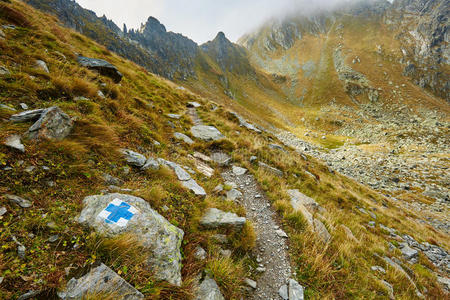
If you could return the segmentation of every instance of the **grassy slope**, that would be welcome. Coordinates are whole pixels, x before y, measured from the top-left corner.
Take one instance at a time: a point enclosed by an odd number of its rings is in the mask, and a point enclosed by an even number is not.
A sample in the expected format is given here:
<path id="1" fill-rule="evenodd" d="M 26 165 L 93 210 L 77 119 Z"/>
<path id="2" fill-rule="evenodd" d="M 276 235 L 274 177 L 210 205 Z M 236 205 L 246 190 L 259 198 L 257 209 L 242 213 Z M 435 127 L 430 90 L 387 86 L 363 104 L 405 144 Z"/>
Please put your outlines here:
<path id="1" fill-rule="evenodd" d="M 9 210 L 1 219 L 0 239 L 2 246 L 0 253 L 0 274 L 4 279 L 0 286 L 0 298 L 13 298 L 31 289 L 41 289 L 44 298 L 50 296 L 72 276 L 81 274 L 92 262 L 100 260 L 110 266 L 151 299 L 187 299 L 192 297 L 194 277 L 205 268 L 211 271 L 228 299 L 238 299 L 246 293 L 241 287 L 244 276 L 254 276 L 248 266 L 255 264 L 249 251 L 254 240 L 250 224 L 242 234 L 232 234 L 232 242 L 226 247 L 234 251 L 231 259 L 218 257 L 218 244 L 210 238 L 214 232 L 198 230 L 199 215 L 208 207 L 213 206 L 246 215 L 240 206 L 223 200 L 211 192 L 220 181 L 220 167 L 212 178 L 207 180 L 196 174 L 196 179 L 210 194 L 205 200 L 199 199 L 180 187 L 172 173 L 164 169 L 157 172 L 139 172 L 132 170 L 127 176 L 123 172 L 126 166 L 116 150 L 121 147 L 131 148 L 149 156 L 162 157 L 193 167 L 186 155 L 196 150 L 209 154 L 214 148 L 230 152 L 237 163 L 248 167 L 268 193 L 281 217 L 284 229 L 291 235 L 290 253 L 299 281 L 306 286 L 309 298 L 383 298 L 386 292 L 378 279 L 384 278 L 394 285 L 396 296 L 405 299 L 413 298 L 414 292 L 406 280 L 392 269 L 385 275 L 370 273 L 370 265 L 381 264 L 373 255 L 387 253 L 387 243 L 382 232 L 366 228 L 369 217 L 356 212 L 355 205 L 375 209 L 379 222 L 414 236 L 418 240 L 449 246 L 444 236 L 428 227 L 422 227 L 410 220 L 409 213 L 383 207 L 382 202 L 391 207 L 388 199 L 344 177 L 329 173 L 328 169 L 311 158 L 304 160 L 294 152 L 280 153 L 267 147 L 271 137 L 266 134 L 258 135 L 245 131 L 227 117 L 225 106 L 211 112 L 209 100 L 180 90 L 176 86 L 109 52 L 99 45 L 76 33 L 58 26 L 54 18 L 42 14 L 19 2 L 13 1 L 14 13 L 1 14 L 0 24 L 15 23 L 24 27 L 6 31 L 7 39 L 0 42 L 0 60 L 13 74 L 0 78 L 0 102 L 16 108 L 21 101 L 33 108 L 57 105 L 76 119 L 74 132 L 62 142 L 48 141 L 37 144 L 24 140 L 27 152 L 22 155 L 0 145 L 0 164 L 13 167 L 10 171 L 1 171 L 0 194 L 11 193 L 33 200 L 33 208 L 19 210 L 0 195 L 0 203 Z M 145 199 L 160 213 L 186 233 L 183 245 L 183 286 L 179 288 L 155 281 L 139 259 L 140 245 L 133 237 L 125 236 L 112 240 L 106 240 L 81 227 L 73 220 L 81 210 L 81 201 L 86 196 L 100 193 L 106 187 L 101 178 L 103 171 L 124 180 L 124 187 L 135 190 L 134 194 Z M 220 143 L 198 143 L 191 147 L 175 143 L 171 138 L 174 130 L 167 125 L 166 113 L 184 113 L 186 102 L 194 100 L 204 104 L 199 112 L 205 123 L 217 126 L 229 139 Z M 307 228 L 301 215 L 292 212 L 288 205 L 287 188 L 296 188 L 313 197 L 329 211 L 323 216 L 327 226 L 333 233 L 333 241 L 326 247 L 320 246 Z M 87 56 L 106 59 L 117 66 L 125 77 L 119 86 L 110 80 L 78 66 L 75 60 L 74 51 Z M 420 264 L 412 266 L 418 287 L 427 287 L 431 299 L 444 297 L 434 277 L 423 265 L 431 267 L 424 256 Z M 252 155 L 283 170 L 286 175 L 281 179 L 272 176 L 247 163 Z M 0 140 L 13 133 L 23 133 L 31 125 L 0 122 Z M 192 254 L 199 243 L 207 250 L 209 255 L 207 262 L 197 261 Z M 17 257 L 16 244 L 10 239 L 13 235 L 28 248 L 25 260 Z M 49 75 L 32 68 L 35 59 L 45 59 L 51 71 Z M 338 224 L 346 224 L 361 242 L 357 244 L 347 239 Z M 187 133 L 192 122 L 184 115 L 175 130 Z M 249 99 L 259 93 L 253 83 L 248 90 Z M 93 101 L 73 101 L 73 96 L 87 96 Z M 56 233 L 61 238 L 55 243 L 49 243 L 47 238 Z M 0 118 L 7 119 L 12 113 L 2 108 Z M 106 100 L 95 96 L 100 88 L 107 96 Z M 321 179 L 317 182 L 306 174 L 306 169 Z M 31 175 L 24 170 L 26 166 L 37 166 Z M 160 148 L 153 145 L 154 139 L 161 143 Z M 262 99 L 256 98 L 251 104 L 255 105 Z M 226 101 L 217 96 L 217 102 Z M 166 204 L 168 211 L 161 209 Z"/>

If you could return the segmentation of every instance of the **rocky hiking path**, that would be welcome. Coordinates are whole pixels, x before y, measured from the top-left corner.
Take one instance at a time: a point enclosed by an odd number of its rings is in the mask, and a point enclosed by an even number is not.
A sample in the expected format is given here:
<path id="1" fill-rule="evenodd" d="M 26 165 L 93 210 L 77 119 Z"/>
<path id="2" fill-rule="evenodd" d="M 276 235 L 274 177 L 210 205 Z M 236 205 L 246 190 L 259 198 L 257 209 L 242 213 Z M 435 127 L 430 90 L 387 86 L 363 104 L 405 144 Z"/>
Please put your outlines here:
<path id="1" fill-rule="evenodd" d="M 243 195 L 240 201 L 246 211 L 246 216 L 253 223 L 255 231 L 257 235 L 257 247 L 255 251 L 260 270 L 264 270 L 259 277 L 257 281 L 257 288 L 250 299 L 280 299 L 278 292 L 280 288 L 287 282 L 291 274 L 291 270 L 287 251 L 288 247 L 287 242 L 287 237 L 284 232 L 280 229 L 276 219 L 276 214 L 271 208 L 270 203 L 253 176 L 248 174 L 236 175 L 241 173 L 230 170 L 222 174 L 223 180 L 235 183 Z"/>

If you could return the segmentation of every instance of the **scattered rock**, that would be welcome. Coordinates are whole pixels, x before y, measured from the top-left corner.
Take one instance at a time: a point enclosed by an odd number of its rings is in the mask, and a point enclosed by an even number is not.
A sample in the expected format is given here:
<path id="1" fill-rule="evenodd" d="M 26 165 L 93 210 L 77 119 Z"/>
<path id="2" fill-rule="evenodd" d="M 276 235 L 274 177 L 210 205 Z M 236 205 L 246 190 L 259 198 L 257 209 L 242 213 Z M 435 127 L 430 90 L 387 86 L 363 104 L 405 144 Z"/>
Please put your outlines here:
<path id="1" fill-rule="evenodd" d="M 228 155 L 222 152 L 216 152 L 211 155 L 211 159 L 220 166 L 227 166 L 229 165 L 231 161 L 231 157 Z"/>
<path id="2" fill-rule="evenodd" d="M 25 300 L 30 299 L 40 294 L 40 291 L 31 290 L 31 291 L 26 292 L 28 293 L 23 294 L 16 299 L 18 300 Z"/>
<path id="3" fill-rule="evenodd" d="M 288 236 L 282 229 L 278 229 L 277 231 L 276 229 L 276 234 L 280 237 L 284 238 L 288 238 Z"/>
<path id="4" fill-rule="evenodd" d="M 48 240 L 50 243 L 54 243 L 55 242 L 59 239 L 59 235 L 54 235 L 50 236 Z"/>
<path id="5" fill-rule="evenodd" d="M 256 289 L 257 288 L 257 284 L 256 281 L 253 280 L 248 278 L 245 278 L 244 280 L 245 284 L 246 284 L 253 289 Z"/>
<path id="6" fill-rule="evenodd" d="M 382 273 L 382 274 L 386 274 L 386 270 L 380 266 L 372 266 L 371 269 L 372 271 L 377 272 L 375 271 Z"/>
<path id="7" fill-rule="evenodd" d="M 26 110 L 29 108 L 27 104 L 23 103 L 20 103 L 19 105 L 21 109 Z"/>
<path id="8" fill-rule="evenodd" d="M 227 192 L 227 200 L 236 201 L 237 199 L 241 199 L 243 195 L 239 190 L 235 189 L 231 189 L 231 190 Z"/>
<path id="9" fill-rule="evenodd" d="M 17 110 L 13 108 L 6 105 L 0 103 L 0 109 L 4 109 L 14 112 Z M 1 74 L 1 66 L 0 68 L 0 76 Z"/>
<path id="10" fill-rule="evenodd" d="M 234 213 L 226 212 L 220 210 L 215 208 L 209 208 L 201 219 L 200 224 L 206 228 L 210 228 L 213 229 L 221 227 L 233 227 L 240 230 L 246 221 L 246 218 L 240 217 Z"/>
<path id="11" fill-rule="evenodd" d="M 226 250 L 222 249 L 220 249 L 219 252 L 220 255 L 224 257 L 228 257 L 227 258 L 231 257 L 232 253 L 232 251 L 227 249 Z"/>
<path id="12" fill-rule="evenodd" d="M 159 162 L 155 159 L 151 157 L 149 157 L 146 161 L 144 165 L 141 169 L 144 170 L 152 169 L 153 170 L 159 170 L 160 166 Z"/>
<path id="13" fill-rule="evenodd" d="M 123 181 L 120 179 L 113 176 L 109 174 L 104 173 L 102 176 L 103 179 L 106 185 L 110 185 L 119 186 L 123 185 Z"/>
<path id="14" fill-rule="evenodd" d="M 264 169 L 270 173 L 271 173 L 276 176 L 281 177 L 283 177 L 284 174 L 283 171 L 282 171 L 278 169 L 268 165 L 262 162 L 258 162 L 259 167 L 260 167 Z"/>
<path id="15" fill-rule="evenodd" d="M 102 75 L 110 77 L 115 83 L 119 83 L 121 80 L 123 76 L 117 69 L 115 66 L 104 60 L 100 59 L 89 58 L 81 56 L 78 56 L 77 60 L 79 64 L 90 69 L 92 69 L 97 71 Z"/>
<path id="16" fill-rule="evenodd" d="M 39 119 L 42 114 L 46 109 L 35 109 L 37 110 L 32 110 L 26 111 L 13 115 L 10 117 L 10 121 L 17 122 L 21 122 L 34 121 Z"/>
<path id="17" fill-rule="evenodd" d="M 284 300 L 289 300 L 288 287 L 287 285 L 282 285 L 284 286 L 281 286 L 278 292 L 279 296 Z"/>
<path id="18" fill-rule="evenodd" d="M 144 166 L 147 160 L 146 157 L 141 154 L 138 153 L 128 149 L 121 149 L 120 151 L 123 155 L 128 164 L 132 166 L 138 167 L 140 168 Z"/>
<path id="19" fill-rule="evenodd" d="M 318 219 L 314 219 L 314 231 L 317 233 L 324 243 L 328 243 L 331 239 L 331 235 L 330 234 L 323 223 L 319 220 Z"/>
<path id="20" fill-rule="evenodd" d="M 304 206 L 306 208 L 312 213 L 320 212 L 321 213 L 325 212 L 325 209 L 324 209 L 313 199 L 305 195 L 298 190 L 296 189 L 291 189 L 293 190 L 288 190 L 287 192 L 291 199 L 291 205 L 294 207 L 300 204 Z"/>
<path id="21" fill-rule="evenodd" d="M 200 125 L 196 125 L 191 128 L 191 132 L 194 137 L 207 141 L 214 141 L 219 140 L 225 138 L 225 136 L 216 128 L 212 126 Z"/>
<path id="22" fill-rule="evenodd" d="M 202 105 L 197 102 L 188 102 L 187 105 L 187 107 L 196 108 L 202 107 L 200 106 Z"/>
<path id="23" fill-rule="evenodd" d="M 177 114 L 167 114 L 166 116 L 172 119 L 176 119 L 177 120 L 181 118 L 181 115 Z"/>
<path id="24" fill-rule="evenodd" d="M 119 300 L 130 300 L 143 299 L 144 295 L 137 290 L 107 266 L 103 264 L 101 264 L 79 279 L 72 278 L 67 284 L 66 289 L 57 293 L 59 297 L 64 300 L 84 299 L 87 297 L 94 295 L 108 295 L 108 298 L 111 298 Z"/>
<path id="25" fill-rule="evenodd" d="M 279 150 L 284 151 L 284 148 L 282 146 L 275 144 L 269 144 L 268 147 L 275 150 Z"/>
<path id="26" fill-rule="evenodd" d="M 232 172 L 237 176 L 241 176 L 245 174 L 247 171 L 247 169 L 241 167 L 235 166 L 232 167 Z"/>
<path id="27" fill-rule="evenodd" d="M 257 161 L 258 158 L 255 156 L 251 156 L 249 160 L 250 162 L 251 163 L 255 163 L 253 162 Z"/>
<path id="28" fill-rule="evenodd" d="M 194 158 L 195 160 L 195 166 L 198 171 L 204 175 L 209 178 L 213 176 L 215 171 L 210 166 L 203 162 L 199 160 Z"/>
<path id="29" fill-rule="evenodd" d="M 4 144 L 9 147 L 17 150 L 23 152 L 25 152 L 25 147 L 22 143 L 21 141 L 21 137 L 18 135 L 14 135 L 7 137 L 7 138 L 4 143 Z"/>
<path id="30" fill-rule="evenodd" d="M 183 133 L 175 132 L 174 135 L 175 138 L 179 140 L 181 140 L 190 145 L 193 144 L 194 144 L 194 142 L 191 138 L 184 134 Z"/>
<path id="31" fill-rule="evenodd" d="M 183 181 L 181 182 L 184 187 L 192 191 L 195 195 L 200 196 L 206 196 L 207 194 L 205 190 L 199 185 L 198 184 L 194 179 L 189 179 L 191 180 Z"/>
<path id="32" fill-rule="evenodd" d="M 254 125 L 250 123 L 241 116 L 238 114 L 234 112 L 229 112 L 230 115 L 236 118 L 239 122 L 240 126 L 248 129 L 257 133 L 260 133 L 263 132 Z"/>
<path id="33" fill-rule="evenodd" d="M 41 115 L 39 119 L 28 129 L 28 134 L 31 139 L 52 139 L 61 140 L 68 136 L 72 129 L 74 124 L 72 119 L 58 107 L 54 106 L 44 110 Z"/>
<path id="34" fill-rule="evenodd" d="M 40 60 L 36 60 L 35 63 L 34 67 L 37 69 L 42 71 L 46 73 L 50 73 L 46 63 L 44 61 Z"/>
<path id="35" fill-rule="evenodd" d="M 292 279 L 290 279 L 289 282 L 289 300 L 303 300 L 304 298 L 304 288 L 296 281 Z"/>
<path id="36" fill-rule="evenodd" d="M 0 207 L 0 217 L 4 215 L 7 211 L 8 210 L 4 207 Z"/>
<path id="37" fill-rule="evenodd" d="M 5 196 L 10 202 L 20 206 L 20 207 L 24 208 L 28 208 L 32 206 L 32 202 L 28 200 L 22 198 L 14 195 L 6 194 Z"/>
<path id="38" fill-rule="evenodd" d="M 208 275 L 207 275 L 202 282 L 199 287 L 197 294 L 196 300 L 225 300 L 225 299 L 221 293 L 219 288 L 216 282 Z"/>
<path id="39" fill-rule="evenodd" d="M 9 70 L 5 67 L 4 66 L 0 66 L 0 75 L 9 75 L 11 74 Z"/>
<path id="40" fill-rule="evenodd" d="M 212 159 L 210 157 L 199 152 L 194 152 L 193 156 L 196 158 L 197 158 L 205 162 L 210 162 Z"/>
<path id="41" fill-rule="evenodd" d="M 198 246 L 197 246 L 195 250 L 194 255 L 197 259 L 202 260 L 206 259 L 207 255 L 207 253 L 202 247 Z"/>
<path id="42" fill-rule="evenodd" d="M 146 254 L 148 258 L 149 267 L 155 270 L 155 276 L 161 280 L 166 280 L 171 283 L 177 285 L 181 285 L 181 255 L 180 250 L 181 244 L 184 234 L 182 230 L 169 223 L 164 217 L 160 215 L 143 199 L 129 195 L 119 194 L 108 194 L 106 195 L 98 195 L 86 197 L 83 201 L 83 209 L 78 219 L 80 223 L 92 227 L 98 232 L 108 237 L 112 237 L 125 233 L 129 233 L 135 235 L 138 240 L 142 242 L 143 246 L 149 250 Z"/>
<path id="43" fill-rule="evenodd" d="M 388 292 L 388 295 L 391 300 L 395 299 L 394 294 L 394 290 L 391 284 L 390 285 L 387 281 L 383 280 L 381 281 L 383 285 L 384 285 Z"/>
<path id="44" fill-rule="evenodd" d="M 410 247 L 405 243 L 402 248 L 401 251 L 405 259 L 408 260 L 416 259 L 418 256 L 418 251 Z"/>

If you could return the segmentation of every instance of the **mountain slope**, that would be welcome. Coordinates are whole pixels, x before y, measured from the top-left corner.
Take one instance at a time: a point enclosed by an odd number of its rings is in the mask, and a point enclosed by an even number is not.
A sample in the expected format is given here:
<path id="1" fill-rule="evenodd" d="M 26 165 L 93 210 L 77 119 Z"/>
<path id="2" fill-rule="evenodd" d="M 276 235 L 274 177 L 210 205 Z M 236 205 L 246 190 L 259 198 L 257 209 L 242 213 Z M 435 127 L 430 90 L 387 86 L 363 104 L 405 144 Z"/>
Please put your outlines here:
<path id="1" fill-rule="evenodd" d="M 269 119 L 275 110 L 298 108 L 282 98 L 283 93 L 272 76 L 254 68 L 255 72 L 237 74 L 221 67 L 215 53 L 221 53 L 220 57 L 238 57 L 246 65 L 241 49 L 222 39 L 223 49 L 214 49 L 203 57 L 207 65 L 197 65 L 198 80 L 191 78 L 184 82 L 204 93 L 205 97 L 149 72 L 142 67 L 111 52 L 86 36 L 58 25 L 56 19 L 19 1 L 0 2 L 0 223 L 0 298 L 9 299 L 32 297 L 39 299 L 58 299 L 68 284 L 103 263 L 148 299 L 195 299 L 202 290 L 201 283 L 228 299 L 251 299 L 257 293 L 248 287 L 249 277 L 275 296 L 280 288 L 264 281 L 261 272 L 273 273 L 272 264 L 260 259 L 266 248 L 274 252 L 262 257 L 278 257 L 280 251 L 292 266 L 282 269 L 304 287 L 306 299 L 370 299 L 394 297 L 402 299 L 446 299 L 445 285 L 448 268 L 449 235 L 427 224 L 424 213 L 401 205 L 405 200 L 389 194 L 378 192 L 335 171 L 306 152 L 283 145 L 273 124 L 284 124 L 284 120 Z M 105 196 L 128 199 L 141 198 L 141 209 L 153 208 L 152 214 L 167 220 L 155 235 L 165 241 L 177 234 L 179 257 L 171 253 L 180 268 L 180 282 L 161 279 L 168 270 L 158 271 L 158 262 L 144 260 L 149 253 L 158 259 L 168 248 L 149 249 L 135 234 L 106 236 L 79 218 L 86 206 Z M 204 218 L 213 207 L 233 214 L 231 227 L 210 228 Z M 91 68 L 80 65 L 79 55 L 108 61 L 115 69 Z M 199 124 L 214 126 L 221 134 L 218 140 L 206 141 L 198 136 L 218 133 L 210 128 L 200 135 L 192 127 Z M 248 121 L 232 113 L 232 108 L 254 119 L 266 120 L 267 130 L 255 130 Z M 96 299 L 121 298 L 112 289 L 84 295 Z M 220 80 L 225 76 L 237 100 L 228 99 Z M 124 76 L 119 83 L 107 76 L 118 71 Z M 46 116 L 35 123 L 36 113 Z M 271 233 L 273 240 L 259 239 Z M 63 123 L 65 130 L 52 130 Z M 130 218 L 131 209 L 127 211 L 123 219 Z M 333 60 L 325 64 L 334 69 Z M 33 139 L 37 131 L 41 139 Z M 362 75 L 364 70 L 353 68 Z M 411 195 L 408 203 L 415 204 Z M 146 231 L 155 227 L 139 228 Z"/>

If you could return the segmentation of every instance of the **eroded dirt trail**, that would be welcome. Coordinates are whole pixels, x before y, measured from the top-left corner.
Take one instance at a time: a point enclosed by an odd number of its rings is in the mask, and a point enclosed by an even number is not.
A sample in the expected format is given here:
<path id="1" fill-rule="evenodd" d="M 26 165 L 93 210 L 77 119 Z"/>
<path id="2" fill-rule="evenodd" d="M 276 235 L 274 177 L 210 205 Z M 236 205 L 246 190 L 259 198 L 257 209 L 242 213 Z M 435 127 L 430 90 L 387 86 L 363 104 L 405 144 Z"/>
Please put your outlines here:
<path id="1" fill-rule="evenodd" d="M 267 300 L 274 299 L 280 299 L 278 292 L 279 288 L 290 278 L 291 270 L 287 251 L 288 247 L 287 242 L 287 238 L 280 236 L 276 231 L 280 229 L 277 220 L 276 213 L 272 210 L 269 201 L 252 175 L 246 174 L 237 176 L 230 170 L 222 174 L 225 181 L 230 181 L 236 183 L 243 196 L 241 203 L 246 210 L 247 218 L 253 223 L 257 237 L 257 246 L 255 251 L 259 264 L 263 265 L 265 271 L 261 273 L 257 281 L 257 288 L 250 299 L 262 299 Z"/>

